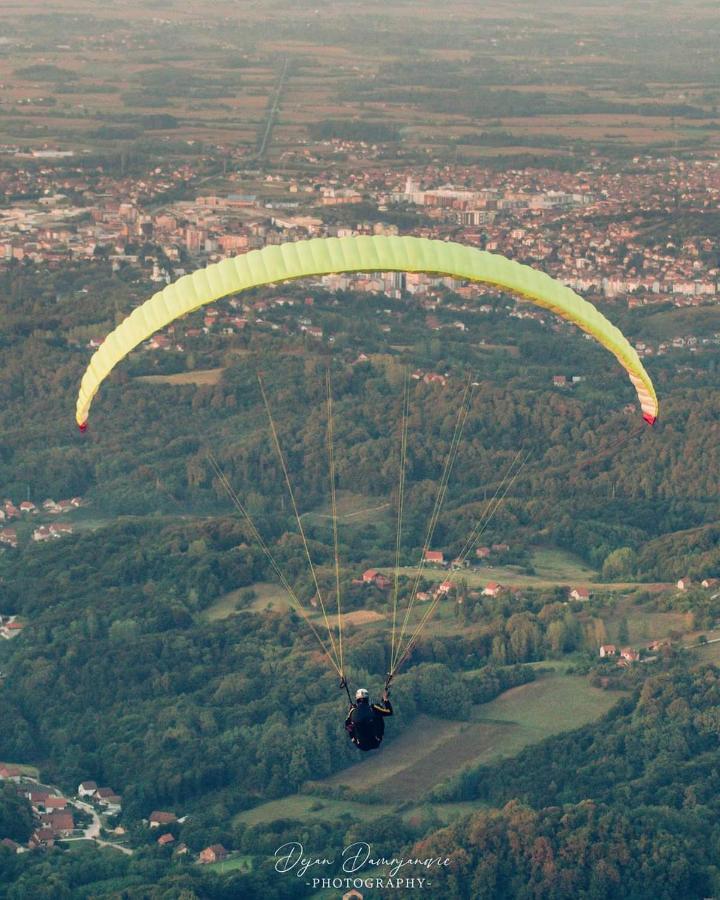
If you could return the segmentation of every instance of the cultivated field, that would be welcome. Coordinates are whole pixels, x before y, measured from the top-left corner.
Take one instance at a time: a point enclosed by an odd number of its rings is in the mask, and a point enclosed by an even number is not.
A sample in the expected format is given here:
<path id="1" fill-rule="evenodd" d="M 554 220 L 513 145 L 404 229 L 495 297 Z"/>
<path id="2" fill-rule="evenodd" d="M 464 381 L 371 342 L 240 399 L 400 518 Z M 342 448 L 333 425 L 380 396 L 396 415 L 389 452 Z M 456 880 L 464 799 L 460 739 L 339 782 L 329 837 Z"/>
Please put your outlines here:
<path id="1" fill-rule="evenodd" d="M 250 825 L 282 818 L 341 818 L 345 816 L 367 819 L 387 814 L 402 804 L 404 817 L 413 816 L 423 805 L 424 797 L 431 789 L 467 766 L 515 755 L 526 746 L 558 733 L 579 727 L 605 714 L 621 696 L 591 687 L 583 677 L 558 674 L 563 667 L 559 665 L 555 673 L 543 676 L 538 681 L 510 690 L 494 700 L 477 708 L 475 721 L 463 722 L 420 716 L 412 729 L 368 758 L 323 781 L 322 785 L 347 786 L 351 791 L 360 784 L 380 794 L 386 802 L 368 804 L 351 800 L 331 800 L 303 793 L 266 803 L 238 815 L 236 819 Z M 444 822 L 468 813 L 481 805 L 472 803 L 428 804 Z"/>
<path id="2" fill-rule="evenodd" d="M 226 594 L 213 603 L 204 613 L 205 617 L 211 621 L 220 620 L 232 615 L 237 611 L 236 605 L 242 593 L 248 590 L 252 590 L 258 595 L 252 602 L 249 608 L 258 611 L 262 611 L 268 608 L 275 610 L 286 610 L 291 607 L 285 590 L 278 584 L 270 582 L 258 582 L 253 585 L 237 589 Z"/>
<path id="3" fill-rule="evenodd" d="M 218 384 L 224 371 L 223 367 L 213 369 L 199 370 L 168 375 L 153 375 L 137 376 L 135 380 L 152 384 L 160 384 L 183 385 L 191 384 L 200 385 L 213 385 Z"/>
<path id="4" fill-rule="evenodd" d="M 352 786 L 362 784 L 376 789 L 384 798 L 398 802 L 411 798 L 420 798 L 433 787 L 467 766 L 514 755 L 527 745 L 554 734 L 576 728 L 604 714 L 617 700 L 619 696 L 591 687 L 583 677 L 552 674 L 507 692 L 495 700 L 478 708 L 473 722 L 459 722 L 421 716 L 411 731 L 406 732 L 376 755 L 326 779 L 324 784 Z"/>
<path id="5" fill-rule="evenodd" d="M 509 0 L 485 9 L 464 0 L 416 3 L 376 0 L 313 7 L 284 0 L 268 5 L 199 0 L 190 7 L 168 0 L 159 5 L 128 0 L 120 17 L 114 7 L 91 0 L 14 1 L 2 5 L 7 32 L 0 61 L 0 143 L 33 148 L 51 141 L 60 148 L 86 148 L 116 154 L 145 141 L 193 156 L 206 142 L 232 147 L 238 159 L 254 160 L 261 146 L 264 163 L 291 166 L 323 165 L 338 150 L 312 130 L 322 121 L 364 122 L 397 128 L 396 145 L 424 157 L 427 151 L 472 159 L 514 154 L 569 158 L 584 148 L 701 147 L 711 151 L 720 146 L 714 93 L 707 88 L 712 74 L 712 51 L 690 53 L 672 36 L 687 27 L 687 20 L 672 24 L 670 8 L 645 6 L 642 29 L 625 28 L 626 8 L 618 1 L 579 10 L 560 0 L 544 0 L 525 12 Z M 704 17 L 712 24 L 712 4 L 695 4 L 694 19 L 701 40 Z M 348 155 L 343 159 L 354 172 L 369 161 Z M 603 39 L 576 39 L 593 31 Z M 647 46 L 664 47 L 661 58 Z M 287 65 L 287 74 L 278 92 L 280 74 Z M 544 23 L 555 23 L 551 37 Z M 391 153 L 384 165 L 395 164 Z"/>

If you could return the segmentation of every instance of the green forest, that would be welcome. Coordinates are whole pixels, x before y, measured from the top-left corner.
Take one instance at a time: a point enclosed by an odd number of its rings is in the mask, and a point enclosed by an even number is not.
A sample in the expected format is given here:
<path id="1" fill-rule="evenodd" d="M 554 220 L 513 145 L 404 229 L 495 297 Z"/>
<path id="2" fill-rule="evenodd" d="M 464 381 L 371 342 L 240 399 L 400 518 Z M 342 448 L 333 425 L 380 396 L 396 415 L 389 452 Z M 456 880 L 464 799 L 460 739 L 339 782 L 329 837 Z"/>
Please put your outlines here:
<path id="1" fill-rule="evenodd" d="M 672 649 L 629 671 L 596 660 L 617 600 L 615 582 L 630 582 L 637 614 L 689 614 L 695 628 L 713 628 L 720 616 L 720 601 L 705 590 L 655 596 L 652 585 L 719 575 L 720 528 L 717 505 L 720 429 L 717 352 L 677 353 L 651 361 L 662 417 L 653 430 L 642 423 L 632 388 L 611 357 L 565 325 L 510 316 L 518 308 L 509 296 L 487 296 L 481 313 L 447 290 L 431 328 L 419 302 L 285 285 L 281 293 L 298 304 L 250 311 L 244 332 L 185 335 L 203 321 L 195 316 L 177 325 L 184 351 L 139 350 L 113 374 L 96 399 L 87 435 L 76 432 L 73 404 L 92 338 L 101 337 L 152 289 L 101 260 L 42 273 L 18 264 L 0 277 L 0 485 L 13 502 L 82 497 L 83 507 L 67 515 L 75 533 L 56 541 L 31 540 L 41 516 L 17 519 L 18 548 L 0 548 L 0 612 L 26 621 L 22 636 L 0 644 L 0 759 L 39 766 L 45 780 L 71 792 L 86 778 L 122 793 L 120 821 L 130 834 L 134 855 L 88 846 L 17 855 L 0 845 L 0 898 L 251 898 L 311 896 L 303 879 L 280 878 L 271 865 L 276 846 L 299 837 L 319 855 L 362 838 L 384 853 L 412 852 L 451 857 L 440 897 L 703 897 L 718 890 L 714 820 L 718 729 L 717 670 Z M 431 546 L 452 560 L 507 486 L 481 541 L 503 546 L 502 564 L 532 578 L 539 547 L 565 551 L 597 573 L 598 588 L 590 603 L 567 602 L 567 586 L 532 585 L 484 597 L 467 569 L 449 576 L 426 567 L 418 584 L 425 591 L 447 576 L 455 583 L 392 688 L 397 713 L 388 726 L 388 747 L 426 720 L 471 722 L 488 701 L 543 676 L 543 665 L 557 659 L 618 697 L 606 717 L 499 762 L 470 768 L 435 788 L 431 803 L 372 817 L 245 824 L 240 814 L 307 788 L 326 800 L 344 793 L 320 782 L 357 760 L 342 727 L 346 709 L 336 677 L 299 614 L 257 600 L 256 586 L 277 580 L 248 523 L 235 510 L 209 460 L 215 458 L 310 615 L 314 587 L 259 388 L 261 372 L 321 588 L 333 607 L 339 582 L 344 611 L 374 610 L 383 620 L 346 628 L 346 663 L 353 683 L 379 688 L 389 664 L 389 592 L 357 583 L 364 570 L 395 568 L 404 391 L 408 391 L 406 480 L 399 560 L 403 568 L 418 565 L 460 415 L 467 414 Z M 188 816 L 170 830 L 194 852 L 218 842 L 253 859 L 252 870 L 218 874 L 173 855 L 141 821 L 160 808 Z M 339 576 L 336 583 L 328 469 L 326 379 L 332 387 L 336 491 L 352 498 L 364 515 L 339 519 Z M 26 842 L 32 825 L 28 805 L 9 784 L 0 795 L 0 836 Z M 670 325 L 663 309 L 653 317 L 608 308 L 632 339 Z M 215 383 L 151 383 L 141 378 L 222 369 Z M 473 804 L 475 811 L 443 826 L 433 804 Z M 297 329 L 302 315 L 324 330 L 320 342 Z M 369 790 L 352 797 L 357 804 L 381 804 L 383 794 Z M 416 371 L 445 375 L 445 385 L 410 377 Z M 400 604 L 412 593 L 412 576 L 399 578 Z M 249 303 L 271 303 L 272 292 L 255 292 Z M 557 374 L 567 375 L 568 387 L 553 386 Z M 515 459 L 527 460 L 511 481 Z"/>

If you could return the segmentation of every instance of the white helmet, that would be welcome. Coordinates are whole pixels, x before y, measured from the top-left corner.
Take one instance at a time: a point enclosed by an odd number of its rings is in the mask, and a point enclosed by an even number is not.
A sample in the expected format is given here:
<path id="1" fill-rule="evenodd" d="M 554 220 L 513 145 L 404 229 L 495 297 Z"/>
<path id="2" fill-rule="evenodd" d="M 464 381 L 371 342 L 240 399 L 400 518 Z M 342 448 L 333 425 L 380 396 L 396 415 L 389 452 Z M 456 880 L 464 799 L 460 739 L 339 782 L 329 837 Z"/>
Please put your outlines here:
<path id="1" fill-rule="evenodd" d="M 355 696 L 356 700 L 365 699 L 369 699 L 369 693 L 367 689 L 361 688 L 356 691 Z"/>

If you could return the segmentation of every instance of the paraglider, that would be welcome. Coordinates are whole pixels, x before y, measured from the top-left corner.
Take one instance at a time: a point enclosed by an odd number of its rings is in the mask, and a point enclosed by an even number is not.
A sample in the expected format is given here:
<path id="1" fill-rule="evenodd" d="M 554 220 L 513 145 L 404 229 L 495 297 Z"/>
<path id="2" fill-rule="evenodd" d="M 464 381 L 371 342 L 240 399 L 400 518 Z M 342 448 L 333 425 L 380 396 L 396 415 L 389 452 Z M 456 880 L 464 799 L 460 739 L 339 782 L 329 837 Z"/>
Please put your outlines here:
<path id="1" fill-rule="evenodd" d="M 345 729 L 354 745 L 364 752 L 380 748 L 384 734 L 384 718 L 393 715 L 393 709 L 389 697 L 389 689 L 383 692 L 382 704 L 370 703 L 368 689 L 361 688 L 356 691 L 355 700 L 345 720 Z"/>
<path id="2" fill-rule="evenodd" d="M 577 325 L 613 353 L 626 371 L 637 392 L 644 420 L 652 426 L 658 416 L 658 402 L 653 385 L 635 350 L 618 328 L 610 323 L 592 304 L 546 274 L 501 256 L 456 243 L 412 237 L 360 236 L 340 238 L 322 238 L 270 246 L 212 264 L 169 285 L 134 310 L 106 339 L 94 354 L 82 379 L 76 407 L 76 421 L 81 430 L 86 430 L 91 403 L 103 381 L 117 364 L 144 340 L 176 319 L 220 298 L 251 288 L 305 277 L 346 272 L 398 271 L 435 274 L 494 285 L 511 291 Z"/>
<path id="3" fill-rule="evenodd" d="M 637 392 L 644 420 L 653 426 L 659 413 L 655 389 L 634 348 L 617 328 L 590 303 L 544 273 L 498 255 L 455 243 L 412 237 L 361 236 L 310 240 L 271 246 L 213 264 L 170 284 L 133 311 L 106 339 L 92 357 L 81 382 L 76 408 L 76 422 L 82 431 L 86 430 L 91 404 L 105 378 L 138 345 L 171 322 L 215 300 L 252 288 L 306 277 L 345 272 L 412 272 L 433 274 L 493 285 L 511 292 L 577 325 L 614 355 L 626 371 Z M 404 401 L 400 465 L 400 486 L 392 618 L 392 646 L 382 704 L 370 704 L 368 692 L 361 688 L 353 702 L 345 675 L 333 448 L 332 401 L 328 372 L 327 395 L 328 451 L 335 560 L 337 625 L 331 625 L 292 488 L 290 477 L 261 376 L 259 381 L 273 439 L 312 576 L 328 639 L 324 638 L 297 595 L 211 451 L 207 456 L 218 480 L 245 521 L 253 539 L 261 547 L 296 611 L 303 617 L 338 676 L 352 706 L 344 725 L 352 741 L 362 750 L 376 749 L 383 739 L 384 718 L 393 714 L 388 688 L 398 670 L 409 657 L 419 637 L 438 605 L 440 591 L 416 622 L 411 617 L 418 594 L 422 568 L 433 537 L 476 383 L 468 379 L 457 413 L 457 420 L 426 536 L 420 565 L 403 616 L 398 615 L 398 589 L 409 400 L 407 382 Z M 471 553 L 530 456 L 519 450 L 460 553 L 461 561 Z"/>

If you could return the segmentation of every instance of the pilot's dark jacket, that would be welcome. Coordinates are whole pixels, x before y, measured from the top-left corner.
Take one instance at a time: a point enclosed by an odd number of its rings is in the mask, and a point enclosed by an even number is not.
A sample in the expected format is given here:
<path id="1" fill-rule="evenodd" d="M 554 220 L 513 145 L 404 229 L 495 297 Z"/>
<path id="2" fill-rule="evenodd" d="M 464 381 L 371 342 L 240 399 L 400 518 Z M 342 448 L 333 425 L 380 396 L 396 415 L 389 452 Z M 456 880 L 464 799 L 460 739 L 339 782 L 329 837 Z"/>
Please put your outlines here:
<path id="1" fill-rule="evenodd" d="M 389 700 L 371 704 L 365 699 L 359 699 L 356 705 L 352 706 L 345 721 L 345 728 L 354 744 L 362 751 L 377 749 L 383 740 L 384 732 L 384 718 L 393 715 L 392 705 Z"/>

